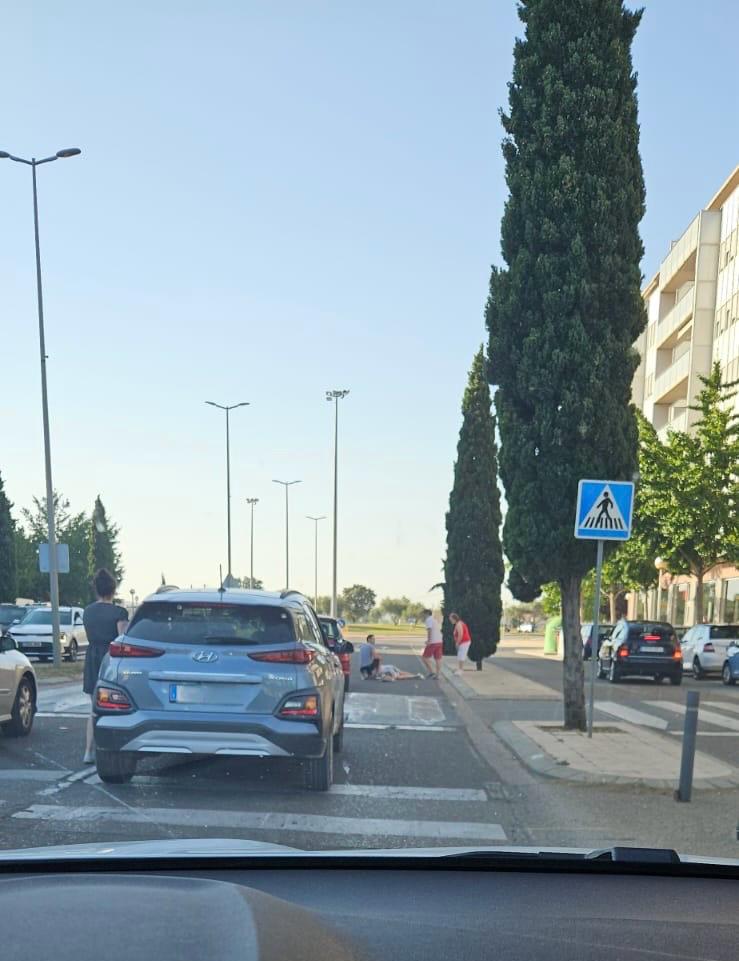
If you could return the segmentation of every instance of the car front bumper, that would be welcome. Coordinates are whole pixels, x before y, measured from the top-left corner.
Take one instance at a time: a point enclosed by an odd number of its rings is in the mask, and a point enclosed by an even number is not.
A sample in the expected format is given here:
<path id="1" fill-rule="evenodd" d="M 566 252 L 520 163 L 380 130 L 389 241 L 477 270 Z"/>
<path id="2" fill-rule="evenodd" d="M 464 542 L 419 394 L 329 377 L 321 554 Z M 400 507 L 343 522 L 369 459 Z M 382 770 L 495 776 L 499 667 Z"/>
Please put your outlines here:
<path id="1" fill-rule="evenodd" d="M 124 715 L 97 714 L 94 723 L 95 746 L 100 749 L 145 754 L 180 754 L 189 755 L 314 758 L 323 756 L 326 749 L 326 739 L 311 722 L 285 720 L 270 716 L 237 716 L 204 712 L 185 716 L 163 711 L 135 711 Z"/>
<path id="2" fill-rule="evenodd" d="M 53 657 L 53 643 L 51 638 L 40 640 L 36 638 L 32 640 L 23 637 L 13 636 L 18 649 L 28 657 Z M 69 652 L 69 640 L 61 641 L 61 651 L 64 656 Z"/>

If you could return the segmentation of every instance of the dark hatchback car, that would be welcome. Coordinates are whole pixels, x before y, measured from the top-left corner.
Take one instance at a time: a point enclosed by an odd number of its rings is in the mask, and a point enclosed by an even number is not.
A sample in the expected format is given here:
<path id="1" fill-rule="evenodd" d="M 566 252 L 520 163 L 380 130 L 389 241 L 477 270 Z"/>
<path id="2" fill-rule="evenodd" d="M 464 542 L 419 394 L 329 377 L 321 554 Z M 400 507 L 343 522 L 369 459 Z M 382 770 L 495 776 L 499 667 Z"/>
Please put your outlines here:
<path id="1" fill-rule="evenodd" d="M 349 692 L 351 669 L 351 655 L 355 651 L 352 643 L 344 638 L 341 629 L 343 622 L 335 618 L 320 614 L 318 618 L 327 645 L 340 660 L 344 677 L 344 691 Z"/>
<path id="2" fill-rule="evenodd" d="M 612 632 L 603 642 L 598 660 L 598 676 L 615 683 L 628 676 L 649 676 L 660 682 L 667 677 L 672 685 L 680 685 L 682 681 L 682 652 L 675 630 L 669 623 L 661 622 L 620 620 Z"/>

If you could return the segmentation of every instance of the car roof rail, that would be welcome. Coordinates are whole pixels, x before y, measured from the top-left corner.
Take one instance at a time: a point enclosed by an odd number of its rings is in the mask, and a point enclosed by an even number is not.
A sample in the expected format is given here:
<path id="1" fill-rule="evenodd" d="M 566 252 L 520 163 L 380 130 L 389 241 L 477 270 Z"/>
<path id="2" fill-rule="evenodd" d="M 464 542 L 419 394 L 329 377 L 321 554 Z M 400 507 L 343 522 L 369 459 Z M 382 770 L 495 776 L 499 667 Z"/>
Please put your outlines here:
<path id="1" fill-rule="evenodd" d="M 159 586 L 155 592 L 155 594 L 161 594 L 179 590 L 179 587 L 175 585 L 166 585 L 164 584 Z"/>
<path id="2" fill-rule="evenodd" d="M 303 597 L 305 596 L 301 592 L 293 589 L 285 589 L 280 594 L 280 599 L 285 599 L 290 596 Z"/>

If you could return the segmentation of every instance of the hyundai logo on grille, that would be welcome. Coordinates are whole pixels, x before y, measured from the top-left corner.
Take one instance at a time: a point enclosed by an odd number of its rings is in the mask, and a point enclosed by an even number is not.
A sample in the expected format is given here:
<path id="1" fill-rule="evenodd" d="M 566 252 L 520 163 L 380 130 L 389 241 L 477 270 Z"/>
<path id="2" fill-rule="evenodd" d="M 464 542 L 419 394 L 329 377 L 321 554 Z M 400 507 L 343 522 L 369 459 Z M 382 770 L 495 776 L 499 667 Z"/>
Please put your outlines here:
<path id="1" fill-rule="evenodd" d="M 200 663 L 212 663 L 218 660 L 219 655 L 212 651 L 197 651 L 192 656 L 193 660 Z"/>

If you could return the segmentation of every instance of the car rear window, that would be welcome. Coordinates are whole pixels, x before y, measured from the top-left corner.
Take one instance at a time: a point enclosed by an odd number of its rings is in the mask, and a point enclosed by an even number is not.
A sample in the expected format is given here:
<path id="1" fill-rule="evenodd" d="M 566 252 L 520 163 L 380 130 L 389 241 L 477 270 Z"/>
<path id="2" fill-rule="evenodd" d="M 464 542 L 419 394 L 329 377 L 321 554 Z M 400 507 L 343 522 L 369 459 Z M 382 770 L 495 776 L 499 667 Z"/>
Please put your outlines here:
<path id="1" fill-rule="evenodd" d="M 136 612 L 126 632 L 129 638 L 165 643 L 216 645 L 269 645 L 295 642 L 293 626 L 288 612 L 281 608 L 272 606 L 162 602 L 145 602 Z"/>
<path id="2" fill-rule="evenodd" d="M 638 640 L 656 641 L 657 640 L 672 644 L 676 638 L 673 629 L 663 624 L 641 624 L 631 626 L 629 632 L 629 640 L 633 641 Z"/>
<path id="3" fill-rule="evenodd" d="M 739 625 L 721 625 L 717 626 L 711 626 L 710 631 L 710 639 L 725 640 L 739 638 Z"/>
<path id="4" fill-rule="evenodd" d="M 341 635 L 335 622 L 331 621 L 323 620 L 320 623 L 329 640 L 337 640 L 341 639 Z"/>

